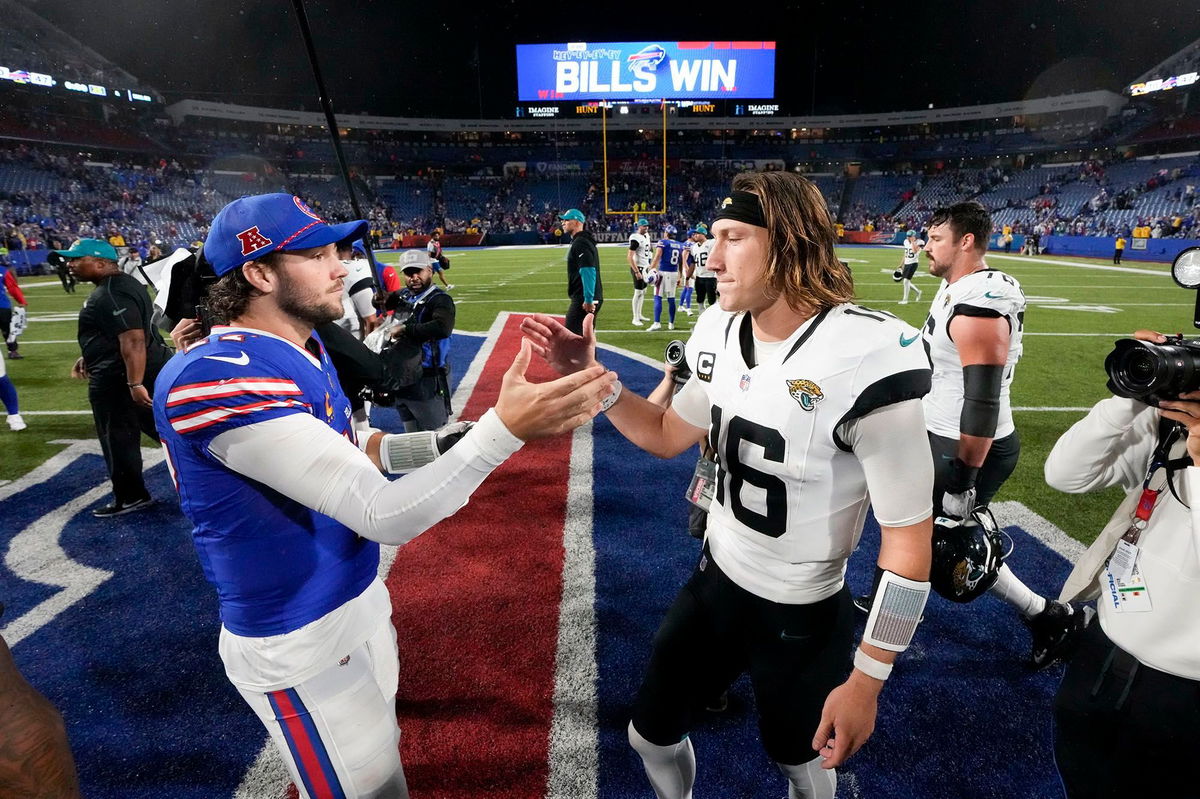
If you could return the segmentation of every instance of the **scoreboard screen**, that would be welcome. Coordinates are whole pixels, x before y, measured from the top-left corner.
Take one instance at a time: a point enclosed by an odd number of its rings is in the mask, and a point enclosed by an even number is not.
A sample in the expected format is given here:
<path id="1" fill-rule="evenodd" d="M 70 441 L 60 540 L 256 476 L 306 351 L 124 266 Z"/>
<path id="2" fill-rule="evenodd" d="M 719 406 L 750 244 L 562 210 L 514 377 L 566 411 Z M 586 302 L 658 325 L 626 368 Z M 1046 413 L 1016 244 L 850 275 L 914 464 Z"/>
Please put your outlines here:
<path id="1" fill-rule="evenodd" d="M 518 101 L 531 103 L 572 102 L 577 100 L 678 99 L 691 100 L 741 98 L 768 99 L 774 97 L 775 42 L 724 42 L 643 42 L 547 44 L 517 45 Z"/>

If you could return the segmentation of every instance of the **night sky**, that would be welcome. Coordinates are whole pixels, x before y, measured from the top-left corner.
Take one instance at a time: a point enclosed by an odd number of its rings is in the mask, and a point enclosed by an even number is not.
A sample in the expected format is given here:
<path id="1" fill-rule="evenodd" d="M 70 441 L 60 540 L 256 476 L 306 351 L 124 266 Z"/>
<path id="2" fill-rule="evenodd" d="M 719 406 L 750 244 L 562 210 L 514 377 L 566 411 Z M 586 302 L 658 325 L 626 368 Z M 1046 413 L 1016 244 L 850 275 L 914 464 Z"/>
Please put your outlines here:
<path id="1" fill-rule="evenodd" d="M 738 1 L 716 15 L 703 13 L 689 5 L 648 3 L 408 2 L 306 0 L 323 72 L 338 112 L 459 118 L 511 117 L 516 104 L 515 43 L 732 39 L 777 41 L 776 96 L 785 114 L 861 113 L 977 104 L 1103 88 L 1116 90 L 1200 36 L 1195 0 L 1130 1 L 1060 0 L 934 0 L 924 3 L 819 3 Z M 102 4 L 65 0 L 24 0 L 37 12 L 173 100 L 186 97 L 288 108 L 319 109 L 290 0 L 107 0 Z"/>

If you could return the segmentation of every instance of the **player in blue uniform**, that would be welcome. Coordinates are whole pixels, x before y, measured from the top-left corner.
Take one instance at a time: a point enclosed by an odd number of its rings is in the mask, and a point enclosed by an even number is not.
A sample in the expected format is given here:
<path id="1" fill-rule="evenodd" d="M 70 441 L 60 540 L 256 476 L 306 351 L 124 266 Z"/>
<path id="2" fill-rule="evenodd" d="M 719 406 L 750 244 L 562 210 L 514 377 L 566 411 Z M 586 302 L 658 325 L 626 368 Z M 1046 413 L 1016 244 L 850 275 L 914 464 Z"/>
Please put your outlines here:
<path id="1" fill-rule="evenodd" d="M 219 648 L 227 676 L 270 733 L 303 796 L 407 797 L 393 703 L 398 681 L 398 661 L 389 594 L 378 575 L 380 543 L 402 545 L 461 507 L 486 476 L 529 439 L 566 431 L 591 418 L 614 382 L 598 368 L 578 380 L 532 385 L 523 376 L 531 352 L 527 341 L 504 380 L 497 404 L 447 453 L 395 483 L 384 478 L 408 458 L 412 438 L 370 431 L 360 441 L 351 425 L 350 406 L 314 327 L 340 317 L 343 267 L 334 243 L 363 235 L 366 222 L 327 225 L 295 196 L 275 194 L 237 199 L 214 218 L 204 251 L 217 278 L 206 293 L 212 317 L 227 322 L 171 360 L 159 375 L 154 401 L 155 419 L 205 575 L 217 590 L 222 621 Z M 451 443 L 430 432 L 430 443 L 442 452 Z"/>
<path id="2" fill-rule="evenodd" d="M 662 329 L 661 322 L 663 299 L 667 298 L 668 310 L 668 329 L 673 331 L 676 312 L 676 301 L 675 296 L 680 274 L 690 259 L 687 244 L 673 239 L 666 234 L 657 244 L 650 271 L 658 273 L 655 283 L 654 310 L 654 323 L 647 328 L 648 332 Z"/>

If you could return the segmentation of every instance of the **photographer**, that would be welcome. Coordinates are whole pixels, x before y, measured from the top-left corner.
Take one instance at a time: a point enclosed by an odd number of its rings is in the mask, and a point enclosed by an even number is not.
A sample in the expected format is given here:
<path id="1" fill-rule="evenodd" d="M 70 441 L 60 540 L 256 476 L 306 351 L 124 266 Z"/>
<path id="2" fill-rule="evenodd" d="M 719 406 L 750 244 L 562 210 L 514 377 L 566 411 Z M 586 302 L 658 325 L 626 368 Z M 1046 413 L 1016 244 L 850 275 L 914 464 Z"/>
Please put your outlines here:
<path id="1" fill-rule="evenodd" d="M 1200 598 L 1200 540 L 1196 516 L 1200 509 L 1200 391 L 1187 391 L 1154 407 L 1136 399 L 1115 396 L 1101 401 L 1057 441 L 1045 464 L 1047 484 L 1068 493 L 1083 493 L 1120 485 L 1127 494 L 1108 524 L 1075 567 L 1062 592 L 1060 600 L 1097 599 L 1099 623 L 1086 627 L 1055 698 L 1056 760 L 1069 798 L 1121 796 L 1152 785 L 1154 796 L 1200 797 L 1200 767 L 1193 753 L 1200 736 L 1200 620 L 1195 611 Z M 1135 339 L 1162 344 L 1168 340 L 1161 334 L 1139 330 Z"/>
<path id="2" fill-rule="evenodd" d="M 456 313 L 455 303 L 449 294 L 434 285 L 431 264 L 425 253 L 411 249 L 402 254 L 400 264 L 408 287 L 399 294 L 398 316 L 406 310 L 410 311 L 408 318 L 398 326 L 393 336 L 421 345 L 423 374 L 419 381 L 397 393 L 396 408 L 407 432 L 436 430 L 447 423 L 450 412 L 450 395 L 448 357 Z"/>

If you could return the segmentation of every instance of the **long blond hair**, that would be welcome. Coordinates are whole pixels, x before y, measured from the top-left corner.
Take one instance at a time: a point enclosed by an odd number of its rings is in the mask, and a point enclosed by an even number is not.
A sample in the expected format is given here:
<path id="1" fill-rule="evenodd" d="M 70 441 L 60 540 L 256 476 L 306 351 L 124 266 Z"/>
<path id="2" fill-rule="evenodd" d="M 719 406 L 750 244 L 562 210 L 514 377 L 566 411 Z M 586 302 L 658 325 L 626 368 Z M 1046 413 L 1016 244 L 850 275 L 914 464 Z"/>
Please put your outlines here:
<path id="1" fill-rule="evenodd" d="M 731 186 L 735 190 L 751 192 L 759 197 L 768 232 L 768 260 L 765 272 L 768 292 L 774 296 L 783 296 L 791 308 L 800 311 L 817 311 L 851 301 L 854 295 L 853 281 L 850 271 L 838 258 L 835 251 L 836 233 L 823 195 L 813 183 L 794 173 L 778 172 L 747 172 L 736 175 Z"/>

